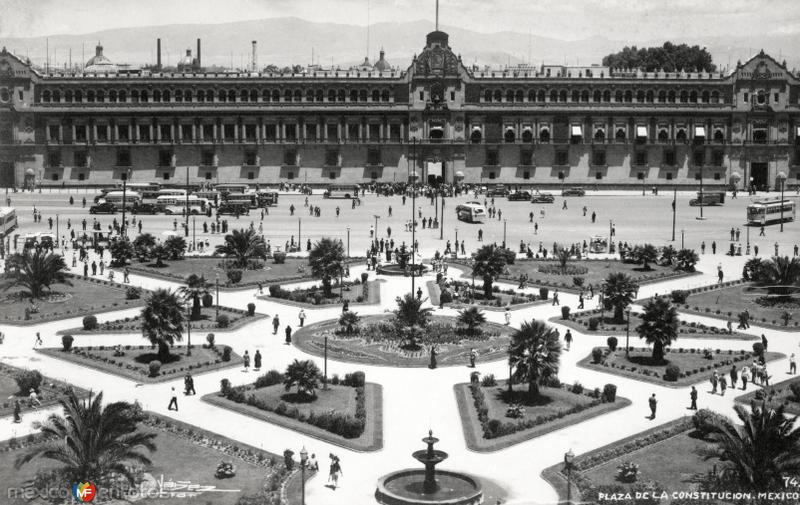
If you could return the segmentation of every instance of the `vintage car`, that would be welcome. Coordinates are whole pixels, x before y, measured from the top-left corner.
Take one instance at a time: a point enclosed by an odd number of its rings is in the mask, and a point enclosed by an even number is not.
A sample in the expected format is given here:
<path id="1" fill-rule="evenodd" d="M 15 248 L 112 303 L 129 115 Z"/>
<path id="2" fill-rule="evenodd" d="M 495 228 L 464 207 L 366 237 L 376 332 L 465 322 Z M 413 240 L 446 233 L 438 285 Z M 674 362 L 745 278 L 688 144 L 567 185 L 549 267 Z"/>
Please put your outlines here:
<path id="1" fill-rule="evenodd" d="M 502 184 L 498 184 L 492 188 L 487 192 L 487 196 L 492 197 L 500 197 L 505 196 L 509 194 L 509 190 Z"/>
<path id="2" fill-rule="evenodd" d="M 107 202 L 103 202 L 105 203 L 100 203 L 96 205 L 91 206 L 89 210 L 90 214 L 101 214 L 105 213 L 108 214 L 112 214 L 116 213 L 116 207 L 113 203 Z"/>
<path id="3" fill-rule="evenodd" d="M 541 193 L 537 191 L 532 195 L 531 200 L 532 203 L 552 203 L 555 201 L 555 197 L 550 193 Z"/>
<path id="4" fill-rule="evenodd" d="M 134 206 L 131 211 L 134 214 L 157 214 L 160 210 L 156 205 L 145 203 Z"/>
<path id="5" fill-rule="evenodd" d="M 709 192 L 697 192 L 698 197 L 690 200 L 689 205 L 692 206 L 715 206 L 724 204 L 725 196 L 725 192 L 718 192 L 713 191 Z"/>
<path id="6" fill-rule="evenodd" d="M 509 193 L 507 197 L 509 201 L 529 201 L 531 198 L 531 193 L 527 191 L 517 191 Z"/>
<path id="7" fill-rule="evenodd" d="M 585 194 L 585 190 L 581 187 L 573 187 L 565 189 L 562 192 L 562 196 L 584 196 Z"/>

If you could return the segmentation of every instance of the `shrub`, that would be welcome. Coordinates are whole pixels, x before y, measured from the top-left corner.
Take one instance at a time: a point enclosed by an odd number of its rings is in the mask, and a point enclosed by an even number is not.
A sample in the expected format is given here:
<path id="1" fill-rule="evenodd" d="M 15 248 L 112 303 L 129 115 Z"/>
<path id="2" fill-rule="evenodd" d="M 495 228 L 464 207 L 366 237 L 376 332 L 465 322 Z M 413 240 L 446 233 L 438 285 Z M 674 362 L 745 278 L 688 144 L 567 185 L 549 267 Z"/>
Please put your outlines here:
<path id="1" fill-rule="evenodd" d="M 294 462 L 293 458 L 294 452 L 290 449 L 286 449 L 283 453 L 284 460 L 284 464 L 287 471 L 292 471 L 294 466 Z"/>
<path id="2" fill-rule="evenodd" d="M 236 466 L 229 462 L 223 461 L 218 464 L 215 473 L 215 477 L 219 479 L 228 478 L 233 478 L 236 474 Z"/>
<path id="3" fill-rule="evenodd" d="M 513 419 L 522 418 L 525 414 L 525 407 L 520 404 L 511 404 L 507 409 L 506 413 L 506 417 L 515 418 Z"/>
<path id="4" fill-rule="evenodd" d="M 67 352 L 71 350 L 73 344 L 74 338 L 70 335 L 63 335 L 61 339 L 63 351 Z"/>
<path id="5" fill-rule="evenodd" d="M 225 378 L 223 378 L 220 382 L 220 393 L 224 396 L 228 396 L 229 393 L 231 389 L 231 385 L 229 379 Z"/>
<path id="6" fill-rule="evenodd" d="M 203 307 L 208 308 L 212 307 L 213 305 L 214 300 L 213 296 L 209 293 L 204 294 L 201 299 L 202 305 Z"/>
<path id="7" fill-rule="evenodd" d="M 616 385 L 612 384 L 606 384 L 603 389 L 602 398 L 603 396 L 604 401 L 611 403 L 615 402 L 617 389 Z"/>
<path id="8" fill-rule="evenodd" d="M 636 481 L 639 471 L 639 466 L 635 463 L 628 461 L 629 462 L 624 462 L 617 467 L 617 479 L 620 481 L 630 483 Z"/>
<path id="9" fill-rule="evenodd" d="M 222 350 L 222 356 L 221 358 L 223 362 L 229 362 L 231 359 L 231 348 L 228 346 L 224 346 Z"/>
<path id="10" fill-rule="evenodd" d="M 599 325 L 600 319 L 596 317 L 590 317 L 588 321 L 588 329 L 592 331 L 596 331 L 597 330 Z"/>
<path id="11" fill-rule="evenodd" d="M 339 375 L 334 373 L 330 380 L 330 382 L 332 385 L 336 385 L 340 384 L 341 381 Z"/>
<path id="12" fill-rule="evenodd" d="M 149 375 L 151 377 L 155 377 L 159 375 L 160 369 L 162 365 L 161 361 L 156 360 L 154 360 L 148 363 Z"/>
<path id="13" fill-rule="evenodd" d="M 342 382 L 343 385 L 353 387 L 363 387 L 365 384 L 365 375 L 363 371 L 358 371 L 346 374 L 344 379 Z"/>
<path id="14" fill-rule="evenodd" d="M 40 372 L 36 370 L 25 370 L 15 376 L 15 381 L 19 389 L 20 394 L 24 395 L 28 395 L 31 389 L 38 392 L 43 379 L 43 378 Z"/>
<path id="15" fill-rule="evenodd" d="M 206 340 L 209 348 L 213 349 L 215 346 L 215 337 L 214 333 L 208 333 L 206 337 Z"/>
<path id="16" fill-rule="evenodd" d="M 128 300 L 133 300 L 140 299 L 141 297 L 141 291 L 139 288 L 130 286 L 132 287 L 127 288 L 125 293 L 127 301 Z"/>
<path id="17" fill-rule="evenodd" d="M 612 352 L 616 350 L 617 348 L 618 343 L 618 339 L 616 337 L 612 336 L 607 338 L 607 343 L 608 347 Z"/>
<path id="18" fill-rule="evenodd" d="M 470 383 L 472 384 L 476 384 L 480 382 L 480 372 L 476 371 L 474 371 L 470 373 Z"/>
<path id="19" fill-rule="evenodd" d="M 220 328 L 226 328 L 229 326 L 230 322 L 230 318 L 225 314 L 220 314 L 218 318 L 217 319 L 217 326 Z"/>
<path id="20" fill-rule="evenodd" d="M 227 269 L 226 274 L 228 281 L 232 284 L 238 284 L 241 280 L 243 275 L 243 271 L 239 269 Z"/>
<path id="21" fill-rule="evenodd" d="M 598 347 L 594 347 L 592 350 L 592 355 L 593 363 L 598 364 L 601 362 L 603 356 L 603 352 L 602 348 Z"/>
<path id="22" fill-rule="evenodd" d="M 561 309 L 562 319 L 565 320 L 569 319 L 570 311 L 570 307 L 568 306 L 562 306 Z"/>
<path id="23" fill-rule="evenodd" d="M 789 385 L 789 387 L 793 395 L 791 399 L 791 400 L 796 402 L 800 402 L 800 383 L 793 383 Z"/>
<path id="24" fill-rule="evenodd" d="M 451 292 L 447 289 L 443 289 L 440 293 L 439 298 L 440 300 L 440 304 L 451 303 L 453 300 L 453 296 Z"/>
<path id="25" fill-rule="evenodd" d="M 277 384 L 282 383 L 284 378 L 283 374 L 276 370 L 273 369 L 258 377 L 255 382 L 255 388 L 259 388 L 268 387 Z"/>
<path id="26" fill-rule="evenodd" d="M 251 302 L 247 304 L 247 315 L 251 317 L 254 316 L 256 307 L 254 303 Z"/>
<path id="27" fill-rule="evenodd" d="M 539 290 L 539 295 L 542 300 L 547 300 L 549 295 L 549 289 L 545 287 L 540 287 Z"/>
<path id="28" fill-rule="evenodd" d="M 692 418 L 693 425 L 699 437 L 704 438 L 716 429 L 720 422 L 719 415 L 711 410 L 707 409 L 701 409 L 696 412 Z"/>
<path id="29" fill-rule="evenodd" d="M 92 315 L 88 315 L 83 318 L 82 322 L 84 330 L 93 330 L 97 329 L 98 325 L 96 316 Z"/>
<path id="30" fill-rule="evenodd" d="M 573 283 L 576 287 L 580 287 L 583 286 L 584 282 L 584 278 L 580 276 L 574 276 L 573 279 Z"/>
<path id="31" fill-rule="evenodd" d="M 570 391 L 575 394 L 582 394 L 584 389 L 584 388 L 581 383 L 576 381 L 572 386 L 571 385 Z"/>
<path id="32" fill-rule="evenodd" d="M 497 385 L 497 382 L 495 377 L 494 374 L 486 374 L 481 380 L 481 386 L 486 387 L 492 387 Z"/>
<path id="33" fill-rule="evenodd" d="M 763 355 L 765 351 L 764 346 L 762 342 L 755 342 L 752 347 L 753 349 L 754 354 L 759 357 L 763 356 Z"/>
<path id="34" fill-rule="evenodd" d="M 664 380 L 674 382 L 678 380 L 680 373 L 680 369 L 677 365 L 673 364 L 668 364 L 664 376 Z"/>
<path id="35" fill-rule="evenodd" d="M 685 304 L 687 298 L 689 294 L 689 292 L 685 290 L 673 290 L 670 295 L 673 303 L 680 304 Z"/>
<path id="36" fill-rule="evenodd" d="M 361 279 L 362 284 L 363 284 L 367 283 L 369 275 L 367 272 L 362 272 L 360 277 Z"/>

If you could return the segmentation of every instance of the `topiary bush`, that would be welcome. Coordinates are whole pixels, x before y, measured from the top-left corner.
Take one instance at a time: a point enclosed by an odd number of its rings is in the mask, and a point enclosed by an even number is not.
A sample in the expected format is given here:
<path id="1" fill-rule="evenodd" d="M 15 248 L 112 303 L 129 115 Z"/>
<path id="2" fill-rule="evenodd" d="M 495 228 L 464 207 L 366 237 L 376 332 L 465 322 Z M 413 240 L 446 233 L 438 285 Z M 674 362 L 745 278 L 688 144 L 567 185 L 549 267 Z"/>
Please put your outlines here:
<path id="1" fill-rule="evenodd" d="M 151 377 L 155 377 L 159 375 L 160 369 L 162 365 L 162 363 L 161 362 L 157 360 L 153 360 L 148 363 L 149 375 Z"/>
<path id="2" fill-rule="evenodd" d="M 251 302 L 247 304 L 247 315 L 250 317 L 254 316 L 256 307 L 254 303 Z"/>
<path id="3" fill-rule="evenodd" d="M 63 335 L 61 339 L 62 343 L 62 348 L 64 352 L 67 352 L 71 350 L 74 340 L 73 336 L 69 335 Z"/>
<path id="4" fill-rule="evenodd" d="M 239 269 L 227 269 L 226 274 L 228 281 L 232 284 L 238 284 L 241 280 L 243 275 L 243 271 Z"/>
<path id="5" fill-rule="evenodd" d="M 207 293 L 202 296 L 201 300 L 203 308 L 211 308 L 213 305 L 214 300 L 213 295 L 209 294 L 211 293 Z"/>
<path id="6" fill-rule="evenodd" d="M 14 379 L 19 389 L 19 393 L 26 396 L 29 394 L 31 389 L 32 389 L 38 393 L 43 377 L 39 371 L 35 370 L 26 370 L 17 374 Z"/>
<path id="7" fill-rule="evenodd" d="M 583 385 L 579 382 L 576 381 L 572 386 L 571 385 L 570 391 L 575 394 L 582 394 L 584 390 L 584 389 Z"/>
<path id="8" fill-rule="evenodd" d="M 228 346 L 224 346 L 222 349 L 222 354 L 221 358 L 223 362 L 229 362 L 231 359 L 231 348 Z"/>
<path id="9" fill-rule="evenodd" d="M 611 403 L 615 402 L 617 389 L 616 385 L 612 384 L 606 384 L 603 389 L 602 397 L 605 402 Z"/>
<path id="10" fill-rule="evenodd" d="M 285 263 L 285 262 L 287 255 L 286 253 L 281 251 L 282 252 L 274 252 L 273 255 L 273 262 L 276 264 L 281 264 Z"/>
<path id="11" fill-rule="evenodd" d="M 141 291 L 140 289 L 136 287 L 131 286 L 127 288 L 126 289 L 126 299 L 129 300 L 133 300 L 140 299 L 141 297 Z"/>
<path id="12" fill-rule="evenodd" d="M 549 289 L 545 287 L 540 287 L 539 289 L 539 293 L 540 299 L 545 300 L 547 300 L 549 296 Z"/>
<path id="13" fill-rule="evenodd" d="M 752 346 L 753 351 L 756 356 L 761 357 L 762 357 L 765 351 L 765 350 L 764 346 L 762 342 L 754 342 Z"/>
<path id="14" fill-rule="evenodd" d="M 612 336 L 607 338 L 607 343 L 608 347 L 612 352 L 616 351 L 618 343 L 618 339 L 616 337 Z"/>
<path id="15" fill-rule="evenodd" d="M 343 385 L 357 388 L 365 386 L 365 375 L 363 371 L 357 371 L 355 372 L 346 374 L 344 379 L 342 382 Z"/>
<path id="16" fill-rule="evenodd" d="M 680 373 L 680 369 L 677 365 L 673 364 L 669 364 L 666 368 L 664 376 L 664 380 L 674 382 L 678 380 Z"/>
<path id="17" fill-rule="evenodd" d="M 711 410 L 707 409 L 701 409 L 696 412 L 692 418 L 692 422 L 697 434 L 700 438 L 704 438 L 716 429 L 720 422 L 720 416 Z"/>
<path id="18" fill-rule="evenodd" d="M 684 304 L 688 298 L 689 292 L 685 290 L 673 290 L 670 295 L 673 303 L 680 304 Z"/>
<path id="19" fill-rule="evenodd" d="M 220 314 L 216 321 L 219 328 L 228 328 L 228 327 L 230 323 L 230 318 L 225 314 Z"/>
<path id="20" fill-rule="evenodd" d="M 591 331 L 596 331 L 598 328 L 600 320 L 598 317 L 590 317 L 588 321 L 588 329 Z"/>
<path id="21" fill-rule="evenodd" d="M 223 396 L 227 396 L 231 389 L 231 384 L 229 380 L 230 379 L 224 378 L 220 381 L 220 392 Z"/>
<path id="22" fill-rule="evenodd" d="M 84 317 L 82 321 L 83 329 L 88 331 L 97 329 L 98 326 L 97 317 L 93 315 L 89 315 Z"/>
<path id="23" fill-rule="evenodd" d="M 569 319 L 570 313 L 570 307 L 568 306 L 562 306 L 561 308 L 562 320 L 566 320 Z"/>
<path id="24" fill-rule="evenodd" d="M 208 333 L 206 337 L 207 344 L 209 349 L 210 347 L 212 350 L 215 346 L 215 335 L 212 333 Z"/>
<path id="25" fill-rule="evenodd" d="M 603 352 L 602 348 L 598 347 L 594 347 L 592 350 L 592 355 L 593 363 L 598 365 L 601 361 L 603 356 Z"/>

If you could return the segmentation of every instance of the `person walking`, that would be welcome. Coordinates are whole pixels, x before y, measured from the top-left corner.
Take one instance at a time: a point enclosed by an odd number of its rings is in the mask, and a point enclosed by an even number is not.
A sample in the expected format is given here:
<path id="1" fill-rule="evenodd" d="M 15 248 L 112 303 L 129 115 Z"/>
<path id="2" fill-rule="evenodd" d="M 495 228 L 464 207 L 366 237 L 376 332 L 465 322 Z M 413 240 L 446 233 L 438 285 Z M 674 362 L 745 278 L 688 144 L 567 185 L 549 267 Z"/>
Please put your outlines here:
<path id="1" fill-rule="evenodd" d="M 796 362 L 795 355 L 796 354 L 792 353 L 789 359 L 789 374 L 795 375 L 796 371 Z"/>
<path id="2" fill-rule="evenodd" d="M 697 400 L 698 394 L 696 389 L 693 385 L 690 392 L 690 396 L 691 404 L 689 408 L 691 410 L 697 410 Z"/>
<path id="3" fill-rule="evenodd" d="M 469 355 L 470 364 L 470 368 L 475 368 L 475 362 L 477 357 L 477 353 L 475 349 L 471 347 Z"/>
<path id="4" fill-rule="evenodd" d="M 577 308 L 579 309 L 583 309 L 584 307 L 584 298 L 582 290 L 579 294 L 579 303 Z"/>
<path id="5" fill-rule="evenodd" d="M 724 396 L 725 392 L 727 388 L 727 380 L 724 374 L 719 377 L 720 393 L 721 396 Z"/>
<path id="6" fill-rule="evenodd" d="M 287 325 L 285 329 L 285 344 L 289 346 L 292 342 L 292 330 L 291 326 Z"/>
<path id="7" fill-rule="evenodd" d="M 504 316 L 505 320 L 505 324 L 506 326 L 510 325 L 510 311 L 509 307 L 506 307 L 505 310 Z"/>
<path id="8" fill-rule="evenodd" d="M 335 490 L 338 486 L 338 482 L 340 477 L 342 473 L 341 465 L 338 456 L 331 455 L 331 463 L 329 473 L 329 482 L 332 482 L 332 488 Z"/>
<path id="9" fill-rule="evenodd" d="M 571 346 L 571 343 L 573 339 L 570 328 L 569 330 L 568 328 L 564 338 L 566 345 L 566 350 L 569 351 Z"/>
<path id="10" fill-rule="evenodd" d="M 748 380 L 750 379 L 750 372 L 748 367 L 744 366 L 741 371 L 740 378 L 741 376 L 742 386 L 742 391 L 746 390 Z"/>
<path id="11" fill-rule="evenodd" d="M 558 290 L 556 289 L 553 294 L 553 299 L 552 306 L 555 306 L 559 304 Z"/>
<path id="12" fill-rule="evenodd" d="M 735 389 L 738 378 L 738 371 L 737 373 L 736 365 L 732 365 L 732 367 L 729 373 L 730 378 L 731 382 L 731 387 Z"/>
<path id="13" fill-rule="evenodd" d="M 718 385 L 719 379 L 718 375 L 716 371 L 714 371 L 710 379 L 711 385 L 712 385 L 712 389 L 711 394 L 716 394 Z"/>
<path id="14" fill-rule="evenodd" d="M 764 351 L 767 351 L 768 347 L 768 341 L 764 334 L 762 332 L 761 339 L 764 349 Z"/>
<path id="15" fill-rule="evenodd" d="M 178 411 L 177 394 L 174 386 L 172 386 L 171 389 L 171 398 L 168 406 L 168 410 L 173 410 Z"/>
<path id="16" fill-rule="evenodd" d="M 197 395 L 194 387 L 194 381 L 192 376 L 190 372 L 187 372 L 184 378 L 185 395 Z"/>
<path id="17" fill-rule="evenodd" d="M 35 347 L 38 347 L 43 345 L 43 342 L 40 335 L 40 332 L 36 332 Z"/>
<path id="18" fill-rule="evenodd" d="M 654 420 L 656 416 L 657 405 L 657 401 L 655 393 L 653 393 L 649 399 L 648 402 L 651 413 L 650 420 Z"/>
<path id="19" fill-rule="evenodd" d="M 254 357 L 254 370 L 256 371 L 260 371 L 262 362 L 262 356 L 259 350 L 256 350 Z"/>
<path id="20" fill-rule="evenodd" d="M 277 312 L 273 318 L 273 334 L 276 335 L 280 326 L 279 314 L 278 316 Z"/>
<path id="21" fill-rule="evenodd" d="M 304 327 L 304 322 L 306 318 L 306 315 L 303 308 L 302 310 L 302 307 L 298 315 L 299 322 L 299 326 L 300 328 Z"/>
<path id="22" fill-rule="evenodd" d="M 14 405 L 13 418 L 14 418 L 13 422 L 16 423 L 21 423 L 21 404 L 19 399 L 16 399 Z"/>

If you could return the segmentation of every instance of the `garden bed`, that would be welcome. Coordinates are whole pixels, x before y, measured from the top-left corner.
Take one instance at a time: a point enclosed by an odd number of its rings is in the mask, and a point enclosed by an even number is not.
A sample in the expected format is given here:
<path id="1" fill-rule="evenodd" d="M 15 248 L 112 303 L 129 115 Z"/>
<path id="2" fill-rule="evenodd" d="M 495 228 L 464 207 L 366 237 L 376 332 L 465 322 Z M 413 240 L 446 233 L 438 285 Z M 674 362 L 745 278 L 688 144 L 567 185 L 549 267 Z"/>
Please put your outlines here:
<path id="1" fill-rule="evenodd" d="M 340 290 L 338 285 L 332 286 L 332 297 L 325 297 L 321 286 L 314 285 L 308 288 L 302 288 L 287 290 L 278 285 L 269 285 L 269 296 L 258 296 L 259 299 L 276 302 L 299 307 L 314 308 L 327 305 L 340 304 L 346 299 L 349 305 L 364 305 L 379 304 L 381 300 L 380 293 L 380 287 L 382 280 L 374 281 L 368 281 L 364 284 L 357 280 L 353 282 L 343 282 L 341 291 L 342 297 L 339 296 Z"/>
<path id="2" fill-rule="evenodd" d="M 782 404 L 785 409 L 785 413 L 789 415 L 800 416 L 800 396 L 796 395 L 792 390 L 793 386 L 800 394 L 800 377 L 793 377 L 793 378 L 762 388 L 740 396 L 736 398 L 736 403 L 741 403 L 749 407 L 753 401 L 764 401 L 770 406 L 776 408 Z"/>
<path id="3" fill-rule="evenodd" d="M 20 400 L 21 411 L 24 421 L 24 413 L 36 409 L 29 404 L 29 388 L 22 392 L 15 378 L 21 374 L 33 372 L 28 370 L 5 364 L 0 364 L 0 417 L 12 415 L 15 408 L 15 401 Z M 38 408 L 46 408 L 56 404 L 64 397 L 68 389 L 72 388 L 81 398 L 89 395 L 88 391 L 82 389 L 67 383 L 53 379 L 42 374 L 42 379 L 38 389 L 37 397 L 41 404 Z"/>
<path id="4" fill-rule="evenodd" d="M 553 387 L 539 387 L 543 399 L 540 404 L 531 406 L 521 403 L 524 410 L 518 418 L 506 417 L 507 409 L 516 401 L 521 402 L 528 388 L 528 384 L 514 384 L 513 389 L 515 398 L 508 402 L 506 381 L 498 381 L 495 385 L 485 386 L 480 383 L 463 383 L 454 385 L 464 435 L 469 449 L 479 452 L 497 451 L 551 432 L 630 405 L 630 400 L 614 395 L 614 401 L 606 401 L 601 390 L 559 384 Z"/>
<path id="5" fill-rule="evenodd" d="M 23 287 L 15 287 L 3 292 L 0 301 L 0 323 L 5 324 L 25 325 L 40 324 L 44 322 L 76 317 L 90 313 L 99 313 L 141 306 L 144 302 L 145 291 L 140 290 L 141 299 L 127 299 L 126 290 L 131 286 L 112 282 L 96 277 L 85 277 L 67 274 L 65 279 L 72 284 L 53 284 L 45 298 L 34 301 L 39 311 L 29 315 L 30 319 L 26 319 L 26 310 L 32 307 Z M 0 287 L 8 281 L 0 281 Z"/>
<path id="6" fill-rule="evenodd" d="M 204 395 L 202 400 L 214 405 L 278 425 L 339 446 L 358 451 L 376 451 L 383 447 L 382 422 L 382 389 L 380 385 L 364 382 L 353 383 L 350 374 L 347 381 L 339 381 L 338 377 L 331 380 L 327 390 L 320 388 L 316 390 L 316 398 L 311 402 L 307 396 L 287 391 L 280 380 L 276 383 L 266 382 L 237 387 L 222 387 L 220 392 Z"/>
<path id="7" fill-rule="evenodd" d="M 397 367 L 425 367 L 430 365 L 430 346 L 437 345 L 437 366 L 468 366 L 470 351 L 473 347 L 478 354 L 478 361 L 483 362 L 508 358 L 508 345 L 513 328 L 489 322 L 484 323 L 482 327 L 488 336 L 480 339 L 472 339 L 454 334 L 455 317 L 433 316 L 431 320 L 434 328 L 424 332 L 423 340 L 416 349 L 405 347 L 401 339 L 380 339 L 375 332 L 365 331 L 361 334 L 350 336 L 337 336 L 337 332 L 340 327 L 337 320 L 333 319 L 310 325 L 297 329 L 292 339 L 294 345 L 305 352 L 320 357 L 325 354 L 325 339 L 327 335 L 327 358 L 346 362 Z M 365 316 L 361 321 L 361 327 L 382 323 L 388 324 L 393 315 L 385 315 Z"/>
<path id="8" fill-rule="evenodd" d="M 471 289 L 471 284 L 457 281 L 451 284 L 451 291 L 454 301 L 444 303 L 444 307 L 461 308 L 476 305 L 484 310 L 497 311 L 505 311 L 506 306 L 515 309 L 526 308 L 547 303 L 547 300 L 541 300 L 537 295 L 518 293 L 511 289 L 502 290 L 495 284 L 494 298 L 486 301 L 483 296 L 483 291 L 476 286 L 474 299 L 469 299 L 467 294 Z M 435 306 L 440 305 L 440 299 L 441 289 L 435 281 L 428 281 L 427 286 L 431 303 Z M 456 283 L 460 288 L 456 297 L 453 289 Z"/>
<path id="9" fill-rule="evenodd" d="M 652 349 L 631 347 L 630 357 L 626 359 L 624 345 L 612 352 L 607 348 L 602 348 L 602 356 L 597 363 L 591 353 L 577 364 L 581 367 L 669 387 L 681 387 L 706 381 L 715 370 L 727 374 L 731 366 L 736 364 L 738 369 L 745 364 L 749 365 L 755 358 L 753 352 L 742 350 L 738 351 L 714 349 L 688 349 L 673 347 L 665 355 L 665 362 L 657 365 L 651 364 Z M 664 378 L 668 365 L 676 365 L 679 370 L 676 380 L 669 381 Z M 764 355 L 767 362 L 785 358 L 784 354 L 767 351 Z"/>
<path id="10" fill-rule="evenodd" d="M 177 379 L 189 371 L 194 375 L 230 367 L 242 366 L 242 357 L 231 351 L 228 360 L 223 359 L 227 346 L 217 345 L 213 348 L 193 345 L 191 356 L 186 356 L 186 346 L 175 346 L 170 349 L 172 361 L 161 364 L 157 376 L 150 375 L 149 362 L 157 360 L 157 349 L 149 345 L 126 345 L 124 346 L 97 346 L 75 347 L 68 351 L 57 348 L 42 348 L 36 350 L 48 356 L 71 362 L 142 383 L 156 383 Z M 123 353 L 120 357 L 117 348 Z"/>

